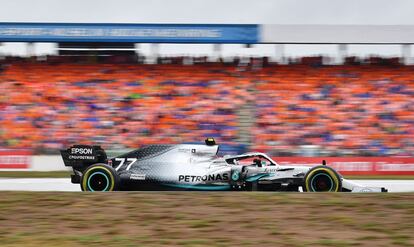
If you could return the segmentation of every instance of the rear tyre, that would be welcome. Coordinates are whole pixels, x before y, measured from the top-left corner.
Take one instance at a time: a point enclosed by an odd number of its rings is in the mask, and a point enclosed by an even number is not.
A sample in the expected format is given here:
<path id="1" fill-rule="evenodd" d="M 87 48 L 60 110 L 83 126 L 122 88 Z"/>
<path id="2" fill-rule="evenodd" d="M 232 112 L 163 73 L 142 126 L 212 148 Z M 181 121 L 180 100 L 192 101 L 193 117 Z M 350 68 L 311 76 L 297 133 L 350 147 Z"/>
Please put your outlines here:
<path id="1" fill-rule="evenodd" d="M 335 170 L 330 167 L 326 166 L 317 166 L 310 169 L 304 178 L 304 191 L 313 192 L 338 192 L 342 190 L 342 185 L 340 176 Z"/>
<path id="2" fill-rule="evenodd" d="M 119 177 L 116 172 L 112 167 L 105 164 L 96 164 L 87 168 L 84 172 L 81 179 L 81 187 L 82 191 L 113 191 L 118 190 L 119 186 Z"/>

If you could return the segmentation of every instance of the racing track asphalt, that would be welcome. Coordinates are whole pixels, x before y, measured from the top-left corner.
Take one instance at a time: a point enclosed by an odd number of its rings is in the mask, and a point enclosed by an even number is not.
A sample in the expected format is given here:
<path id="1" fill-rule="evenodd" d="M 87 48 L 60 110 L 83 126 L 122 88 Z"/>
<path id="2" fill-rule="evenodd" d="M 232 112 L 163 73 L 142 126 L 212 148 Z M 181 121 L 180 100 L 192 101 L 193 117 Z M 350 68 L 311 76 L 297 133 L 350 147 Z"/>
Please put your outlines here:
<path id="1" fill-rule="evenodd" d="M 71 184 L 70 179 L 64 178 L 0 178 L 0 191 L 80 191 L 80 188 L 78 184 Z M 352 180 L 362 185 L 374 187 L 383 187 L 387 188 L 391 192 L 414 192 L 414 180 Z"/>

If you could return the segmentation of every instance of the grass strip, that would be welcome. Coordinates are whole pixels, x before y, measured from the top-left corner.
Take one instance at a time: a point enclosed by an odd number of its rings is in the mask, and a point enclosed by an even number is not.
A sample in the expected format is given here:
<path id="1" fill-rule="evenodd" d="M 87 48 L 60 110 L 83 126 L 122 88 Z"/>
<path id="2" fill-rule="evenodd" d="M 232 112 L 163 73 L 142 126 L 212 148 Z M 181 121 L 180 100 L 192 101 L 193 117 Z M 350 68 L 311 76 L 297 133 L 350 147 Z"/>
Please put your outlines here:
<path id="1" fill-rule="evenodd" d="M 225 193 L 209 192 L 118 192 L 96 193 L 48 192 L 0 192 L 0 241 L 3 246 L 164 246 L 356 246 L 414 246 L 414 194 L 406 193 L 390 194 L 386 193 L 370 194 L 336 193 L 291 193 L 229 192 Z"/>
<path id="2" fill-rule="evenodd" d="M 71 171 L 0 171 L 0 177 L 7 178 L 70 178 Z"/>

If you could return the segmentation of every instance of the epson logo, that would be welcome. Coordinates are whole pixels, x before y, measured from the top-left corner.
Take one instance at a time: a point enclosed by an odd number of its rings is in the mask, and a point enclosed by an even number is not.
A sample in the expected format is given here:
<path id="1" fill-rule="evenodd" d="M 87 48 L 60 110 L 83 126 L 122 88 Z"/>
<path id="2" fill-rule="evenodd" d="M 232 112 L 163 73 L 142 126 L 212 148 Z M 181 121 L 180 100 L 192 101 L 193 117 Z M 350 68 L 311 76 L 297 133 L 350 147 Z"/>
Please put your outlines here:
<path id="1" fill-rule="evenodd" d="M 71 154 L 72 154 L 88 155 L 88 154 L 92 155 L 93 151 L 93 149 L 91 148 L 71 148 Z"/>

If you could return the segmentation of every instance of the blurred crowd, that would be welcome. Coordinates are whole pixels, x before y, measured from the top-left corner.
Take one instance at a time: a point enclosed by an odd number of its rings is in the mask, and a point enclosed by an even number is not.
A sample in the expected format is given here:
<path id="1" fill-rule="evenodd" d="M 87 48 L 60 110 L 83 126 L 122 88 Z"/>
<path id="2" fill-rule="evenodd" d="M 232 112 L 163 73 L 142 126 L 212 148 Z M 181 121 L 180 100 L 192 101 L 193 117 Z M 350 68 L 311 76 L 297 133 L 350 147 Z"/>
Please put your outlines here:
<path id="1" fill-rule="evenodd" d="M 219 143 L 236 144 L 242 139 L 240 128 L 248 128 L 251 150 L 263 151 L 273 155 L 361 155 L 414 155 L 414 67 L 395 65 L 348 65 L 326 66 L 314 64 L 273 65 L 255 61 L 233 64 L 200 62 L 187 65 L 181 63 L 163 62 L 154 65 L 107 62 L 45 61 L 13 60 L 3 61 L 0 70 L 0 148 L 29 148 L 42 152 L 64 148 L 75 143 L 99 144 L 108 149 L 132 148 L 154 143 L 175 143 L 201 141 L 206 137 L 215 137 Z M 249 113 L 250 124 L 241 127 L 241 109 L 252 109 Z"/>
<path id="2" fill-rule="evenodd" d="M 372 155 L 376 156 L 391 155 L 414 155 L 414 67 L 388 67 L 367 65 L 369 66 L 329 66 L 314 68 L 307 66 L 281 66 L 263 71 L 262 81 L 256 84 L 256 99 L 257 119 L 254 131 L 254 147 L 265 151 L 283 153 L 287 150 L 295 150 L 299 154 L 307 151 L 322 155 Z"/>

